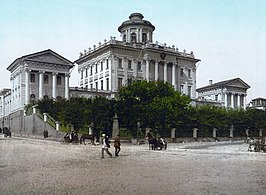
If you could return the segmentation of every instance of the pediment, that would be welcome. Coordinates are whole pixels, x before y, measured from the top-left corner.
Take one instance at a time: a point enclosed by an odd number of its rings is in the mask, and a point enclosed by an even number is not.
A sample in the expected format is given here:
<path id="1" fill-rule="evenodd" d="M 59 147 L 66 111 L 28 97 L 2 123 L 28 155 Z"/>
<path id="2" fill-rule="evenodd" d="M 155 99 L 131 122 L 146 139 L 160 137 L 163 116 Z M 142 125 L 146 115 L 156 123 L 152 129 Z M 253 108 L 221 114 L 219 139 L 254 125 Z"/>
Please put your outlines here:
<path id="1" fill-rule="evenodd" d="M 59 55 L 51 50 L 47 50 L 45 51 L 44 51 L 30 55 L 26 56 L 26 60 L 29 60 L 38 62 L 42 62 L 54 64 L 68 65 L 72 66 L 73 65 L 72 62 Z"/>
<path id="2" fill-rule="evenodd" d="M 226 84 L 226 86 L 235 87 L 242 88 L 246 88 L 246 89 L 251 87 L 245 83 L 245 82 L 238 78 L 238 79 L 231 80 L 231 81 Z"/>

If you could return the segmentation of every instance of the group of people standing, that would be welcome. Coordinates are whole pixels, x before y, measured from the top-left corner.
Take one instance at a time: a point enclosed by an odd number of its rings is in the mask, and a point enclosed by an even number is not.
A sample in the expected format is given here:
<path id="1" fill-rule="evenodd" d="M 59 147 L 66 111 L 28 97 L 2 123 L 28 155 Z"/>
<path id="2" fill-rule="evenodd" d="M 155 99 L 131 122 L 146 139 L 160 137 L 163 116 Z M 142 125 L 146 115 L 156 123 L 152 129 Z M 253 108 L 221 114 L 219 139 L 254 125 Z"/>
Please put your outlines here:
<path id="1" fill-rule="evenodd" d="M 112 154 L 109 150 L 110 146 L 110 141 L 108 136 L 104 134 L 102 134 L 102 158 L 104 158 L 104 154 L 105 152 L 110 156 L 108 157 L 112 158 Z M 120 139 L 120 135 L 119 134 L 115 137 L 114 141 L 115 155 L 116 157 L 119 156 L 119 153 L 121 149 L 120 147 L 121 147 Z"/>

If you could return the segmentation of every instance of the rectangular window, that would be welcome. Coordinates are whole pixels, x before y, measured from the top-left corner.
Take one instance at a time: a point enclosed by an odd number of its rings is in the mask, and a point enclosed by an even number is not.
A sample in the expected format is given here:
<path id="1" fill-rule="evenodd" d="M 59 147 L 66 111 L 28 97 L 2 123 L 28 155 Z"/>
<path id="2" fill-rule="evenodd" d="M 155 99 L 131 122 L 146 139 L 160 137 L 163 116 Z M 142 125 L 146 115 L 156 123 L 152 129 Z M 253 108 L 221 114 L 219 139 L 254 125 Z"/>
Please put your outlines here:
<path id="1" fill-rule="evenodd" d="M 190 98 L 191 96 L 191 91 L 192 87 L 190 86 L 188 86 L 188 94 L 187 94 Z"/>
<path id="2" fill-rule="evenodd" d="M 95 82 L 95 87 L 97 91 L 98 89 L 98 82 Z"/>
<path id="3" fill-rule="evenodd" d="M 90 87 L 90 89 L 93 89 L 93 84 L 91 82 Z"/>
<path id="4" fill-rule="evenodd" d="M 101 63 L 101 71 L 103 71 L 103 61 L 101 61 L 100 65 Z"/>
<path id="5" fill-rule="evenodd" d="M 32 73 L 30 75 L 30 81 L 33 83 L 35 83 L 35 75 L 36 74 Z"/>
<path id="6" fill-rule="evenodd" d="M 62 84 L 61 81 L 61 76 L 57 76 L 57 85 L 61 85 Z"/>
<path id="7" fill-rule="evenodd" d="M 123 79 L 122 78 L 118 78 L 118 89 L 122 87 L 122 81 Z"/>
<path id="8" fill-rule="evenodd" d="M 98 71 L 98 64 L 95 64 L 95 73 L 99 72 Z"/>
<path id="9" fill-rule="evenodd" d="M 106 89 L 109 90 L 109 78 L 106 78 Z"/>
<path id="10" fill-rule="evenodd" d="M 180 92 L 183 93 L 184 93 L 184 85 L 180 85 Z"/>
<path id="11" fill-rule="evenodd" d="M 182 67 L 180 70 L 180 76 L 184 76 L 184 71 Z"/>
<path id="12" fill-rule="evenodd" d="M 85 72 L 85 78 L 89 77 L 88 76 L 88 71 L 86 67 Z"/>
<path id="13" fill-rule="evenodd" d="M 142 62 L 138 61 L 137 68 L 138 71 L 142 70 L 141 69 L 141 63 Z"/>
<path id="14" fill-rule="evenodd" d="M 104 87 L 103 86 L 103 80 L 101 80 L 101 89 L 102 91 Z"/>
<path id="15" fill-rule="evenodd" d="M 93 73 L 93 67 L 91 65 L 90 70 L 90 75 L 94 74 Z"/>
<path id="16" fill-rule="evenodd" d="M 44 84 L 49 84 L 49 75 L 44 75 Z"/>
<path id="17" fill-rule="evenodd" d="M 83 71 L 82 69 L 80 75 L 81 79 L 83 79 Z"/>
<path id="18" fill-rule="evenodd" d="M 106 69 L 110 68 L 109 67 L 109 60 L 107 58 L 106 63 Z"/>
<path id="19" fill-rule="evenodd" d="M 118 67 L 121 68 L 122 68 L 122 59 L 119 59 L 118 62 Z"/>
<path id="20" fill-rule="evenodd" d="M 132 69 L 132 61 L 130 60 L 128 60 L 128 69 Z"/>
<path id="21" fill-rule="evenodd" d="M 191 78 L 191 69 L 188 69 L 188 77 Z"/>

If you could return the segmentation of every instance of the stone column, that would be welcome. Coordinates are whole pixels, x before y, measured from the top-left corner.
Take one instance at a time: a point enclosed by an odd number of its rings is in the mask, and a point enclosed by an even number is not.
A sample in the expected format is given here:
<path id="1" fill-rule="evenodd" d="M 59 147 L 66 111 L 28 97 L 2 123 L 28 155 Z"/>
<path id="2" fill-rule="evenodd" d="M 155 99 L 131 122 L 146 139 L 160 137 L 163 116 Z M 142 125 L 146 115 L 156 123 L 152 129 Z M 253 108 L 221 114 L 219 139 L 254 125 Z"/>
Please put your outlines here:
<path id="1" fill-rule="evenodd" d="M 217 133 L 217 129 L 215 128 L 213 128 L 213 138 L 217 139 L 215 138 L 217 138 L 216 131 Z"/>
<path id="2" fill-rule="evenodd" d="M 193 128 L 193 138 L 196 139 L 197 139 L 197 133 L 198 129 L 197 128 Z"/>
<path id="3" fill-rule="evenodd" d="M 167 62 L 164 62 L 164 81 L 167 82 Z"/>
<path id="4" fill-rule="evenodd" d="M 126 83 L 127 83 L 128 75 L 128 63 L 127 65 L 128 60 L 125 58 L 123 59 L 122 60 L 122 65 L 124 72 L 123 85 Z"/>
<path id="5" fill-rule="evenodd" d="M 238 93 L 237 98 L 237 107 L 240 108 L 240 95 Z"/>
<path id="6" fill-rule="evenodd" d="M 146 70 L 145 65 L 143 60 L 142 59 L 141 65 L 142 75 L 143 79 L 147 79 L 145 78 L 146 76 Z"/>
<path id="7" fill-rule="evenodd" d="M 234 108 L 234 95 L 235 94 L 231 93 L 231 107 Z"/>
<path id="8" fill-rule="evenodd" d="M 146 73 L 145 71 L 146 75 L 147 76 L 145 76 L 148 83 L 149 81 L 149 71 L 150 61 L 148 60 L 146 60 Z"/>
<path id="9" fill-rule="evenodd" d="M 36 107 L 39 105 L 34 105 L 32 106 L 33 112 L 33 114 L 36 114 Z"/>
<path id="10" fill-rule="evenodd" d="M 48 113 L 43 113 L 44 118 L 44 122 L 47 122 Z"/>
<path id="11" fill-rule="evenodd" d="M 171 131 L 171 137 L 173 140 L 176 136 L 175 137 L 176 128 L 172 128 Z"/>
<path id="12" fill-rule="evenodd" d="M 126 30 L 128 31 L 128 41 L 130 44 L 131 40 L 131 35 L 130 30 Z"/>
<path id="13" fill-rule="evenodd" d="M 191 98 L 194 98 L 192 99 L 196 98 L 196 69 L 192 69 L 192 80 L 193 84 L 192 87 Z"/>
<path id="14" fill-rule="evenodd" d="M 56 130 L 59 131 L 60 129 L 60 122 L 59 121 L 55 121 L 56 125 Z"/>
<path id="15" fill-rule="evenodd" d="M 135 59 L 132 60 L 133 66 L 133 77 L 136 78 L 137 76 L 137 60 Z"/>
<path id="16" fill-rule="evenodd" d="M 43 71 L 39 71 L 39 100 L 43 99 L 43 76 L 44 72 Z"/>
<path id="17" fill-rule="evenodd" d="M 142 37 L 143 30 L 142 32 L 142 30 L 144 29 L 140 29 L 140 40 L 139 40 L 141 44 L 143 42 Z"/>
<path id="18" fill-rule="evenodd" d="M 259 129 L 259 137 L 263 137 L 263 129 Z"/>
<path id="19" fill-rule="evenodd" d="M 119 124 L 117 115 L 115 112 L 115 116 L 113 118 L 113 122 L 112 137 L 115 138 L 119 133 Z"/>
<path id="20" fill-rule="evenodd" d="M 27 68 L 25 71 L 25 104 L 27 105 L 29 102 L 29 72 L 30 72 Z"/>
<path id="21" fill-rule="evenodd" d="M 68 101 L 69 97 L 69 79 L 70 75 L 68 73 L 66 74 L 65 75 L 65 97 Z"/>
<path id="22" fill-rule="evenodd" d="M 172 68 L 172 84 L 175 90 L 176 90 L 176 73 L 175 75 L 176 69 L 176 64 L 173 63 Z"/>
<path id="23" fill-rule="evenodd" d="M 244 98 L 244 106 L 243 106 L 245 110 L 246 108 L 246 95 L 242 98 Z"/>
<path id="24" fill-rule="evenodd" d="M 228 105 L 227 106 L 228 102 L 227 100 L 228 96 L 226 92 L 224 95 L 224 106 L 227 107 Z"/>
<path id="25" fill-rule="evenodd" d="M 115 91 L 116 92 L 118 88 L 118 60 L 116 56 L 114 55 L 112 55 L 112 65 L 109 66 L 113 68 L 112 72 L 111 70 L 112 77 L 112 81 L 109 82 L 111 82 L 113 86 L 112 87 L 112 91 Z"/>
<path id="26" fill-rule="evenodd" d="M 55 99 L 56 99 L 56 78 L 57 74 L 55 73 L 53 73 L 52 76 L 52 98 Z"/>
<path id="27" fill-rule="evenodd" d="M 233 135 L 234 127 L 233 124 L 229 130 L 230 130 L 230 138 L 233 138 Z"/>
<path id="28" fill-rule="evenodd" d="M 158 63 L 159 63 L 156 59 L 155 64 L 155 81 L 158 81 L 158 76 L 159 67 Z"/>

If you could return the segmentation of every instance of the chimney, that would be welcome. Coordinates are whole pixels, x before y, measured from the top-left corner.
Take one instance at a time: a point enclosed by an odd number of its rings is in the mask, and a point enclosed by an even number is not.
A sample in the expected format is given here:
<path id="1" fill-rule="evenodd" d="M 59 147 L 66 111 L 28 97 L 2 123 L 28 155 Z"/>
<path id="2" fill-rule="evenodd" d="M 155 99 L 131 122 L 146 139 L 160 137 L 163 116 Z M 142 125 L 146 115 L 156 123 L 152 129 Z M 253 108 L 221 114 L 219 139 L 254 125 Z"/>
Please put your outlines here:
<path id="1" fill-rule="evenodd" d="M 212 85 L 213 84 L 213 80 L 209 80 L 209 85 Z"/>

